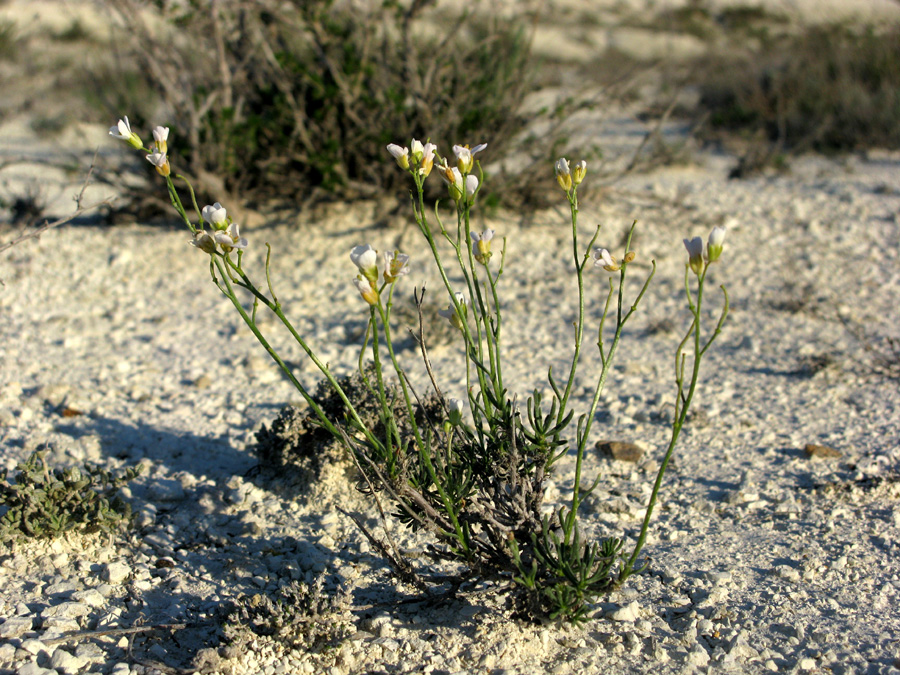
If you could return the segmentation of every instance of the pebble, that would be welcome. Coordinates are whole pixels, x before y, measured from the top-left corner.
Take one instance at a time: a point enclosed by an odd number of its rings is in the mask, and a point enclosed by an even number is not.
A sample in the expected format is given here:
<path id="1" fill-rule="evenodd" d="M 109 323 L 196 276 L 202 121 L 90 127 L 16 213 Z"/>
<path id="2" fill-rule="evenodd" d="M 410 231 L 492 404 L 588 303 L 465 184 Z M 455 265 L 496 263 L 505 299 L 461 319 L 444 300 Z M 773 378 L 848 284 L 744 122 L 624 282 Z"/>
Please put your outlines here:
<path id="1" fill-rule="evenodd" d="M 151 501 L 164 502 L 174 502 L 183 500 L 187 496 L 180 480 L 172 479 L 157 479 L 148 485 L 148 496 Z"/>
<path id="2" fill-rule="evenodd" d="M 621 441 L 600 440 L 596 443 L 595 447 L 604 455 L 619 461 L 634 463 L 638 462 L 644 454 L 644 448 L 640 445 L 636 443 Z"/>
<path id="3" fill-rule="evenodd" d="M 829 459 L 841 458 L 844 455 L 839 451 L 831 447 L 823 445 L 810 443 L 805 445 L 804 452 L 808 458 Z"/>
<path id="4" fill-rule="evenodd" d="M 86 665 L 85 660 L 74 655 L 63 649 L 59 648 L 54 651 L 49 664 L 56 670 L 66 674 L 73 674 Z"/>
<path id="5" fill-rule="evenodd" d="M 42 618 L 46 618 L 50 617 L 57 618 L 77 618 L 89 614 L 91 609 L 89 605 L 79 602 L 65 602 L 60 604 L 51 606 L 44 609 L 41 613 Z"/>
<path id="6" fill-rule="evenodd" d="M 636 600 L 626 605 L 618 608 L 606 613 L 605 616 L 612 621 L 625 622 L 633 622 L 640 618 L 640 605 Z"/>
<path id="7" fill-rule="evenodd" d="M 0 624 L 0 638 L 7 639 L 19 637 L 32 630 L 33 624 L 33 619 L 29 616 L 15 616 L 6 618 L 3 624 Z"/>
<path id="8" fill-rule="evenodd" d="M 103 568 L 100 577 L 111 584 L 121 584 L 125 582 L 132 573 L 131 569 L 126 563 L 119 561 L 107 563 Z"/>

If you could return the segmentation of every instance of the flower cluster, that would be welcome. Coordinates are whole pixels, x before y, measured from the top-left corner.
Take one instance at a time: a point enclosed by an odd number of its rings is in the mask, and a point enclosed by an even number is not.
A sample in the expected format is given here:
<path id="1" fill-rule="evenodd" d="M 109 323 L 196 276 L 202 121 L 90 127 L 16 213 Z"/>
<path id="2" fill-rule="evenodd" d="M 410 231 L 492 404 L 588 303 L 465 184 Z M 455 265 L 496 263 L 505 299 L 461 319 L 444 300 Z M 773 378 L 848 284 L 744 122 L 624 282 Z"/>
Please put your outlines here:
<path id="1" fill-rule="evenodd" d="M 722 254 L 726 228 L 719 226 L 715 226 L 711 232 L 708 238 L 705 257 L 703 242 L 701 237 L 694 237 L 691 239 L 684 238 L 684 244 L 689 255 L 689 267 L 696 275 L 700 276 L 703 272 L 704 266 L 717 261 Z"/>
<path id="2" fill-rule="evenodd" d="M 585 161 L 583 160 L 574 165 L 574 170 L 570 170 L 569 164 L 567 158 L 560 158 L 555 165 L 555 171 L 557 182 L 564 191 L 569 192 L 583 181 L 586 174 L 587 166 Z"/>
<path id="3" fill-rule="evenodd" d="M 455 167 L 451 167 L 445 157 L 438 166 L 438 171 L 448 188 L 451 198 L 460 205 L 464 198 L 466 203 L 471 204 L 477 192 L 479 184 L 478 178 L 470 173 L 474 167 L 474 155 L 486 148 L 487 144 L 483 143 L 471 148 L 467 145 L 453 145 L 453 151 L 457 160 Z M 434 160 L 437 155 L 437 146 L 429 142 L 424 144 L 413 138 L 409 147 L 391 143 L 386 148 L 400 167 L 423 179 L 429 176 L 434 166 Z"/>
<path id="4" fill-rule="evenodd" d="M 201 219 L 211 226 L 211 232 L 206 232 L 202 225 L 198 230 L 187 221 L 195 235 L 190 244 L 213 256 L 219 247 L 226 256 L 233 250 L 240 251 L 248 246 L 248 241 L 240 235 L 238 224 L 228 217 L 226 210 L 220 203 L 216 202 L 203 208 L 200 214 Z M 128 143 L 136 149 L 151 153 L 145 157 L 167 181 L 171 181 L 171 166 L 167 155 L 169 131 L 168 127 L 157 126 L 151 130 L 154 141 L 152 148 L 145 148 L 139 135 L 132 131 L 128 117 L 126 116 L 109 129 L 109 134 Z M 187 220 L 187 216 L 182 211 L 181 215 Z"/>
<path id="5" fill-rule="evenodd" d="M 212 232 L 208 233 L 202 228 L 196 231 L 191 244 L 209 254 L 215 254 L 217 244 L 225 254 L 229 253 L 234 249 L 242 250 L 247 247 L 248 241 L 240 236 L 238 224 L 232 221 L 227 215 L 226 209 L 218 202 L 211 205 L 204 206 L 201 212 L 202 219 L 212 227 Z"/>
<path id="6" fill-rule="evenodd" d="M 354 281 L 355 285 L 363 298 L 368 304 L 373 306 L 378 304 L 380 293 L 378 286 L 378 269 L 377 265 L 378 253 L 370 244 L 355 246 L 350 253 L 351 260 L 360 272 Z M 386 251 L 382 254 L 383 260 L 383 278 L 386 284 L 394 284 L 400 277 L 409 274 L 409 255 L 394 251 Z"/>

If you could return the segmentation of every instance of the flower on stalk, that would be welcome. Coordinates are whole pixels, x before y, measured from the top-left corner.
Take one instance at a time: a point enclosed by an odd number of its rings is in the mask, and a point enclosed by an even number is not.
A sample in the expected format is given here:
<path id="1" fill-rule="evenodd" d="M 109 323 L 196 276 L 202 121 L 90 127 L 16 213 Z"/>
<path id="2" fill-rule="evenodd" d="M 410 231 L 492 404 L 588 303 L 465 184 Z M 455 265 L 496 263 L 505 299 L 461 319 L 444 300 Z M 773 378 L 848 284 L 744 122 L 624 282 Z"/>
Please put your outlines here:
<path id="1" fill-rule="evenodd" d="M 463 179 L 463 175 L 457 167 L 449 167 L 446 162 L 446 157 L 443 164 L 438 166 L 441 177 L 448 186 L 449 193 L 452 199 L 459 203 L 464 195 L 470 204 L 478 187 L 478 178 L 472 175 L 468 175 Z"/>
<path id="2" fill-rule="evenodd" d="M 127 116 L 122 119 L 118 120 L 117 124 L 109 129 L 109 134 L 127 142 L 136 149 L 141 149 L 143 145 L 142 141 L 138 135 L 132 131 Z"/>
<path id="3" fill-rule="evenodd" d="M 690 268 L 696 275 L 700 275 L 703 269 L 704 260 L 703 259 L 703 240 L 699 237 L 695 237 L 689 240 L 685 238 L 683 241 L 689 255 L 689 264 Z"/>
<path id="4" fill-rule="evenodd" d="M 211 255 L 215 253 L 216 247 L 216 241 L 213 236 L 202 230 L 198 230 L 190 243 L 204 252 Z"/>
<path id="5" fill-rule="evenodd" d="M 410 168 L 409 153 L 409 148 L 400 146 L 392 143 L 386 146 L 389 153 L 393 156 L 397 163 L 402 169 L 406 170 Z"/>
<path id="6" fill-rule="evenodd" d="M 476 232 L 471 232 L 472 244 L 472 248 L 475 259 L 480 263 L 487 266 L 492 255 L 491 248 L 491 243 L 494 233 L 494 229 L 487 229 L 480 234 Z"/>
<path id="7" fill-rule="evenodd" d="M 423 152 L 421 160 L 418 161 L 418 173 L 424 178 L 428 177 L 432 170 L 435 153 L 437 146 L 431 143 L 426 143 L 423 147 Z"/>
<path id="8" fill-rule="evenodd" d="M 453 145 L 453 151 L 457 158 L 457 165 L 460 172 L 467 174 L 471 172 L 474 164 L 474 155 L 487 147 L 487 143 L 482 143 L 470 149 L 468 145 L 463 146 L 459 145 Z"/>
<path id="9" fill-rule="evenodd" d="M 377 283 L 378 274 L 377 265 L 377 251 L 368 244 L 355 246 L 350 253 L 351 261 L 357 266 L 364 277 L 370 281 L 373 285 Z"/>
<path id="10" fill-rule="evenodd" d="M 583 160 L 574 165 L 572 169 L 572 182 L 574 186 L 578 186 L 584 179 L 586 172 L 587 168 L 586 161 Z"/>
<path id="11" fill-rule="evenodd" d="M 237 223 L 231 222 L 226 229 L 216 231 L 213 236 L 217 244 L 219 244 L 225 253 L 229 253 L 233 249 L 245 249 L 248 245 L 248 241 L 239 235 L 239 227 Z"/>
<path id="12" fill-rule="evenodd" d="M 565 158 L 560 158 L 555 165 L 555 171 L 557 182 L 564 191 L 569 192 L 573 186 L 572 176 L 570 170 L 568 162 Z"/>
<path id="13" fill-rule="evenodd" d="M 150 155 L 146 156 L 148 161 L 155 166 L 157 171 L 160 175 L 165 177 L 170 175 L 171 171 L 171 167 L 165 152 L 155 148 Z"/>
<path id="14" fill-rule="evenodd" d="M 449 421 L 452 426 L 457 426 L 461 423 L 464 404 L 462 400 L 454 398 L 450 398 L 448 401 Z"/>
<path id="15" fill-rule="evenodd" d="M 167 153 L 167 140 L 169 133 L 169 127 L 156 126 L 152 131 L 156 147 L 161 153 Z"/>
<path id="16" fill-rule="evenodd" d="M 226 210 L 218 201 L 211 205 L 204 206 L 201 212 L 202 218 L 217 230 L 224 230 L 228 223 Z"/>
<path id="17" fill-rule="evenodd" d="M 379 295 L 377 290 L 370 281 L 370 280 L 362 275 L 358 275 L 353 281 L 364 300 L 371 306 L 377 305 L 379 300 Z"/>
<path id="18" fill-rule="evenodd" d="M 383 253 L 384 265 L 384 270 L 383 275 L 386 282 L 391 283 L 395 282 L 399 277 L 408 274 L 410 269 L 408 265 L 409 259 L 409 255 L 400 253 L 397 251 L 386 251 Z"/>
<path id="19" fill-rule="evenodd" d="M 458 313 L 455 306 L 451 303 L 446 310 L 438 310 L 439 316 L 448 319 L 453 326 L 460 330 L 463 330 L 464 321 L 467 313 L 467 298 L 461 293 L 456 291 L 455 296 L 460 311 Z"/>
<path id="20" fill-rule="evenodd" d="M 612 273 L 619 271 L 620 267 L 615 257 L 611 255 L 607 249 L 603 248 L 595 248 L 591 254 L 594 259 L 594 266 L 601 268 L 607 272 Z"/>
<path id="21" fill-rule="evenodd" d="M 723 250 L 723 244 L 726 232 L 725 227 L 715 226 L 709 236 L 707 246 L 707 258 L 710 263 L 715 262 L 720 257 Z"/>

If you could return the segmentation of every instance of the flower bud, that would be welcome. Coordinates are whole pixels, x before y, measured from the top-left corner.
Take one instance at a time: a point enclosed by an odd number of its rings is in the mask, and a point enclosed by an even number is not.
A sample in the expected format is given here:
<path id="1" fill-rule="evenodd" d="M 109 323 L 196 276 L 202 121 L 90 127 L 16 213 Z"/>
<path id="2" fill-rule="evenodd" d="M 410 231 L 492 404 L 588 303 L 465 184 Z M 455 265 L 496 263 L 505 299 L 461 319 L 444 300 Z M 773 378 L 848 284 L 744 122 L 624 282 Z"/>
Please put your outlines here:
<path id="1" fill-rule="evenodd" d="M 491 243 L 494 233 L 493 229 L 487 229 L 481 233 L 471 232 L 472 244 L 472 248 L 475 259 L 480 263 L 487 266 L 492 255 L 491 248 Z"/>
<path id="2" fill-rule="evenodd" d="M 619 271 L 620 267 L 616 258 L 611 255 L 607 249 L 601 248 L 596 248 L 591 254 L 594 259 L 594 266 L 601 268 L 607 272 L 612 273 Z"/>
<path id="3" fill-rule="evenodd" d="M 458 426 L 462 420 L 463 407 L 464 405 L 462 400 L 454 398 L 450 398 L 448 401 L 449 421 L 451 425 Z"/>
<path id="4" fill-rule="evenodd" d="M 463 146 L 459 145 L 454 145 L 453 150 L 457 158 L 457 165 L 459 170 L 462 174 L 466 174 L 470 173 L 474 165 L 474 155 L 487 147 L 486 143 L 477 145 L 474 149 L 470 149 L 468 145 Z"/>
<path id="5" fill-rule="evenodd" d="M 628 251 L 624 257 L 624 263 L 631 263 L 636 257 L 636 253 L 633 251 Z"/>
<path id="6" fill-rule="evenodd" d="M 711 232 L 708 239 L 707 250 L 707 258 L 710 263 L 715 262 L 721 256 L 723 249 L 723 244 L 726 232 L 725 228 L 716 225 Z"/>
<path id="7" fill-rule="evenodd" d="M 395 144 L 389 144 L 387 147 L 388 152 L 393 156 L 397 163 L 402 169 L 406 170 L 410 168 L 409 155 L 409 148 L 399 146 Z"/>
<path id="8" fill-rule="evenodd" d="M 351 260 L 359 269 L 365 278 L 374 285 L 377 281 L 378 276 L 377 265 L 377 251 L 368 244 L 356 246 L 352 249 L 350 255 Z"/>
<path id="9" fill-rule="evenodd" d="M 363 299 L 371 306 L 377 305 L 379 300 L 379 295 L 377 289 L 373 287 L 372 283 L 366 278 L 359 274 L 354 281 L 354 283 Z"/>
<path id="10" fill-rule="evenodd" d="M 557 181 L 562 189 L 567 192 L 571 190 L 573 186 L 572 178 L 567 160 L 564 158 L 560 158 L 555 165 L 555 172 Z"/>
<path id="11" fill-rule="evenodd" d="M 584 179 L 587 170 L 586 161 L 582 160 L 573 167 L 572 172 L 572 181 L 574 186 L 578 186 Z"/>
<path id="12" fill-rule="evenodd" d="M 211 225 L 217 230 L 224 230 L 227 226 L 228 221 L 226 209 L 217 201 L 212 205 L 204 206 L 201 212 L 201 218 Z"/>
<path id="13" fill-rule="evenodd" d="M 684 238 L 684 243 L 689 255 L 689 265 L 692 271 L 698 276 L 702 273 L 703 267 L 703 240 L 699 237 L 695 237 L 689 240 Z"/>

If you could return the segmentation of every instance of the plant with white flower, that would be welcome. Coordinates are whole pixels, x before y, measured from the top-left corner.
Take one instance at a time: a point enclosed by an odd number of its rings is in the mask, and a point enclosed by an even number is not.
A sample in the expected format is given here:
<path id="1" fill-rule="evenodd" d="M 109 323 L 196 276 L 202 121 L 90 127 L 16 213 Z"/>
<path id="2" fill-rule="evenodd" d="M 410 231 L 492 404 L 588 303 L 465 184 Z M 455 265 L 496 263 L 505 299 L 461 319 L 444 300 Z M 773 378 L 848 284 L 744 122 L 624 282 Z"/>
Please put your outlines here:
<path id="1" fill-rule="evenodd" d="M 487 145 L 454 145 L 455 167 L 431 143 L 412 139 L 410 146 L 387 145 L 387 151 L 414 184 L 413 217 L 437 271 L 449 306 L 438 313 L 459 330 L 456 339 L 465 370 L 465 397 L 445 399 L 429 359 L 423 307 L 424 287 L 414 292 L 419 322 L 417 339 L 428 381 L 439 404 L 434 410 L 425 405 L 395 347 L 392 309 L 401 279 L 410 277 L 410 256 L 397 250 L 377 251 L 371 244 L 359 244 L 348 253 L 356 273 L 353 283 L 369 314 L 356 366 L 378 409 L 378 424 L 368 426 L 330 369 L 285 315 L 271 281 L 268 244 L 264 286 L 257 286 L 242 265 L 247 242 L 220 202 L 199 208 L 189 183 L 167 166 L 167 128 L 154 128 L 154 149 L 144 148 L 125 118 L 110 133 L 143 150 L 165 179 L 172 203 L 193 235 L 191 244 L 208 255 L 211 278 L 285 375 L 296 387 L 323 428 L 344 445 L 355 462 L 367 494 L 385 496 L 402 522 L 427 532 L 433 539 L 427 550 L 433 564 L 451 560 L 462 572 L 436 574 L 406 558 L 389 538 L 382 541 L 360 524 L 400 577 L 419 586 L 496 579 L 511 592 L 517 609 L 534 617 L 580 621 L 589 617 L 596 600 L 645 566 L 637 566 L 665 472 L 698 384 L 701 359 L 719 334 L 728 312 L 727 293 L 717 327 L 710 335 L 702 331 L 703 290 L 710 264 L 722 258 L 725 229 L 713 228 L 704 253 L 701 239 L 684 240 L 689 253 L 684 282 L 692 321 L 676 350 L 677 403 L 672 431 L 636 541 L 612 537 L 596 542 L 582 538 L 578 515 L 584 500 L 601 479 L 582 485 L 597 408 L 627 323 L 635 316 L 656 270 L 655 262 L 638 263 L 631 244 L 637 222 L 631 224 L 621 256 L 596 246 L 600 225 L 586 243 L 578 227 L 578 189 L 586 174 L 586 163 L 558 159 L 553 169 L 570 205 L 575 301 L 572 347 L 561 375 L 548 368 L 546 384 L 521 399 L 510 393 L 504 375 L 504 306 L 502 300 L 507 240 L 493 259 L 494 229 L 472 230 L 472 212 L 484 175 L 476 157 Z M 330 417 L 268 340 L 256 318 L 261 307 L 278 318 L 344 405 L 340 418 Z M 564 455 L 574 458 L 574 480 L 564 502 L 548 513 L 543 503 L 547 478 Z M 444 224 L 441 206 L 426 208 L 423 188 L 436 160 L 438 173 L 448 187 L 455 224 Z M 587 317 L 598 314 L 596 370 L 580 372 Z M 173 180 L 186 182 L 195 216 L 189 218 Z M 645 278 L 636 285 L 632 280 L 634 269 Z M 593 383 L 583 397 L 584 382 Z"/>

